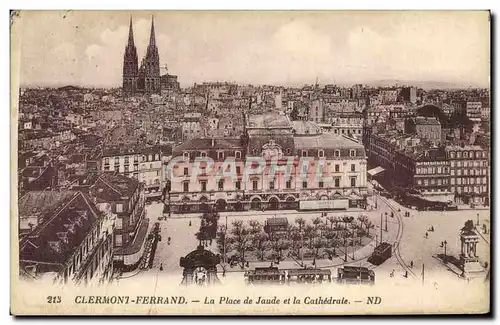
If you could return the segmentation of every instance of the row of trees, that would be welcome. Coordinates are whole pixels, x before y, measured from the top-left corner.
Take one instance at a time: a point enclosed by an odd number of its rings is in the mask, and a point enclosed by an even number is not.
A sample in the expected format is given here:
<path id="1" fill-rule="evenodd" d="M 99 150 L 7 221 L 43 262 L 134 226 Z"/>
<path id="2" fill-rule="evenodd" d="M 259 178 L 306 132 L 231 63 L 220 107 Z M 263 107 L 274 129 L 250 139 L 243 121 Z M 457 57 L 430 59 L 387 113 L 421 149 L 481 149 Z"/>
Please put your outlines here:
<path id="1" fill-rule="evenodd" d="M 309 223 L 301 217 L 295 219 L 295 224 L 288 224 L 286 231 L 266 233 L 262 224 L 254 219 L 245 224 L 242 220 L 233 221 L 229 229 L 224 225 L 219 225 L 216 238 L 217 247 L 225 259 L 229 257 L 228 262 L 244 264 L 251 253 L 259 260 L 269 259 L 279 261 L 287 257 L 295 259 L 310 258 L 315 259 L 321 256 L 332 258 L 336 255 L 336 249 L 340 247 L 362 245 L 362 239 L 370 236 L 370 229 L 374 229 L 374 224 L 363 214 L 357 218 L 350 216 L 331 216 L 324 218 L 315 218 Z M 230 255 L 229 252 L 235 252 L 235 255 Z"/>

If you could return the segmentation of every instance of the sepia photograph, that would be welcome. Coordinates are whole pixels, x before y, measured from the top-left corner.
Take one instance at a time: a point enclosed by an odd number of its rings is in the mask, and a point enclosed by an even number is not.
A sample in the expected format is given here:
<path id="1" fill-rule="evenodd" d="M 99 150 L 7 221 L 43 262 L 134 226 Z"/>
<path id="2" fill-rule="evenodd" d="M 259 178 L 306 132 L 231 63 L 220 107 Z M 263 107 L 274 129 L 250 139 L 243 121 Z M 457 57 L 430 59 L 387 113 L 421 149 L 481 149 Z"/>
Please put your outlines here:
<path id="1" fill-rule="evenodd" d="M 11 107 L 10 307 L 12 315 L 361 315 L 486 314 L 490 312 L 491 254 L 491 170 L 490 11 L 96 11 L 62 10 L 44 11 L 14 10 L 10 11 Z"/>

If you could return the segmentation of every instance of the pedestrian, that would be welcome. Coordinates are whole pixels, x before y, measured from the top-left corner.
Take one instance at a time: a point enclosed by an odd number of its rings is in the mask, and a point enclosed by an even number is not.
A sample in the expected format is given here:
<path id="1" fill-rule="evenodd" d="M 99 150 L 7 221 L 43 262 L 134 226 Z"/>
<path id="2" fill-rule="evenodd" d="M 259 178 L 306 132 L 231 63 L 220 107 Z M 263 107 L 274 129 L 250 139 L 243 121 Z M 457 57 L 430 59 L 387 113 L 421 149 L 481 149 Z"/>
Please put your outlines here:
<path id="1" fill-rule="evenodd" d="M 413 268 L 414 262 L 413 264 L 413 259 L 410 263 L 410 268 Z"/>
<path id="2" fill-rule="evenodd" d="M 192 222 L 190 220 L 189 222 L 189 226 L 192 226 Z"/>
<path id="3" fill-rule="evenodd" d="M 163 267 L 161 262 L 160 264 L 160 269 L 159 267 L 160 271 L 163 271 Z"/>
<path id="4" fill-rule="evenodd" d="M 428 233 L 426 231 L 425 236 L 426 240 L 428 237 Z"/>
<path id="5" fill-rule="evenodd" d="M 224 267 L 222 275 L 224 278 L 226 275 L 226 271 Z"/>
<path id="6" fill-rule="evenodd" d="M 404 277 L 407 278 L 408 278 L 408 272 L 406 269 Z"/>

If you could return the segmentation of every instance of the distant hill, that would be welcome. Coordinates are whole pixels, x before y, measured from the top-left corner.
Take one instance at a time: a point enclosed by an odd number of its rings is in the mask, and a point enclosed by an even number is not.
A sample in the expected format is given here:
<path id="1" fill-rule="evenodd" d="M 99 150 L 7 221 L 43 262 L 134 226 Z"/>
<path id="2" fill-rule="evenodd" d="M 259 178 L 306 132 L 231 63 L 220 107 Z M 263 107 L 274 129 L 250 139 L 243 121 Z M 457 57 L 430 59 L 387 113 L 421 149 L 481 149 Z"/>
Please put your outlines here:
<path id="1" fill-rule="evenodd" d="M 79 87 L 70 85 L 66 85 L 68 86 L 59 87 L 58 90 L 68 91 L 69 90 L 80 90 L 83 88 Z"/>

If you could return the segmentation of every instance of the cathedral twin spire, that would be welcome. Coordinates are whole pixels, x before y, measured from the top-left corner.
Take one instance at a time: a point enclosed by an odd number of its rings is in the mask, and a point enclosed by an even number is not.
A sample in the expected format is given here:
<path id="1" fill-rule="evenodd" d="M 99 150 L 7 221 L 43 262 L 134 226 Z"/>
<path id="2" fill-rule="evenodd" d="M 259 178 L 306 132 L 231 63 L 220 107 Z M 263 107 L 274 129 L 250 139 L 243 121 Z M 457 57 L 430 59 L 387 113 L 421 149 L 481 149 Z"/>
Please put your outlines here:
<path id="1" fill-rule="evenodd" d="M 132 18 L 131 16 L 130 19 L 128 41 L 125 51 L 123 70 L 123 88 L 125 92 L 136 92 L 159 93 L 160 89 L 160 73 L 158 49 L 156 45 L 154 22 L 154 18 L 152 16 L 151 25 L 150 38 L 145 57 L 142 61 L 139 69 L 138 62 L 137 52 L 134 41 Z"/>

